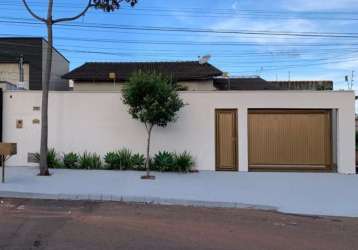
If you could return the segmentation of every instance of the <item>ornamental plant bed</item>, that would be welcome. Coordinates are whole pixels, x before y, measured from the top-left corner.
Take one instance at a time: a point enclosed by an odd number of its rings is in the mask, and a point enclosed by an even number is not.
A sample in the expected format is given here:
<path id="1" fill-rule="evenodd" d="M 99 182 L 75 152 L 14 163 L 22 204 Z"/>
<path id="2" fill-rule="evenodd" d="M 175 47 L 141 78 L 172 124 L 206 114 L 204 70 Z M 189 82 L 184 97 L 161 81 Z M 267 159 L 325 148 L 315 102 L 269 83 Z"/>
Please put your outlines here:
<path id="1" fill-rule="evenodd" d="M 127 170 L 136 171 L 146 171 L 145 164 L 145 159 L 144 155 L 132 152 L 131 150 L 125 148 L 120 150 L 109 152 L 102 159 L 99 154 L 86 152 L 79 154 L 72 152 L 61 154 L 57 153 L 55 149 L 50 149 L 48 155 L 48 162 L 49 168 L 56 169 L 100 170 L 116 170 L 123 171 Z M 199 172 L 193 169 L 194 163 L 193 157 L 188 152 L 178 153 L 164 151 L 160 151 L 149 160 L 150 171 L 161 172 L 193 173 Z M 141 179 L 155 179 L 155 177 L 149 175 Z"/>

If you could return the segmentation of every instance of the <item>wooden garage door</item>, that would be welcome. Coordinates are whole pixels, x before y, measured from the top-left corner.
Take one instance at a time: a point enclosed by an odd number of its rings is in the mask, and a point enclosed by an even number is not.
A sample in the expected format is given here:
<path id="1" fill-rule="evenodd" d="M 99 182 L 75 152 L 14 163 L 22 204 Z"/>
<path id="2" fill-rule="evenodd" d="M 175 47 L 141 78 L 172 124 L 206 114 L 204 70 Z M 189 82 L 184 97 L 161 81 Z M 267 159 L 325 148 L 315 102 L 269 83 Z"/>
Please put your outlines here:
<path id="1" fill-rule="evenodd" d="M 249 135 L 249 165 L 251 169 L 276 169 L 299 170 L 303 169 L 312 170 L 329 169 L 332 164 L 332 160 L 331 153 L 332 149 L 331 144 L 331 112 L 327 110 L 250 110 L 248 122 Z"/>
<path id="2" fill-rule="evenodd" d="M 232 171 L 237 170 L 237 109 L 221 109 L 216 111 L 216 170 L 220 171 Z"/>

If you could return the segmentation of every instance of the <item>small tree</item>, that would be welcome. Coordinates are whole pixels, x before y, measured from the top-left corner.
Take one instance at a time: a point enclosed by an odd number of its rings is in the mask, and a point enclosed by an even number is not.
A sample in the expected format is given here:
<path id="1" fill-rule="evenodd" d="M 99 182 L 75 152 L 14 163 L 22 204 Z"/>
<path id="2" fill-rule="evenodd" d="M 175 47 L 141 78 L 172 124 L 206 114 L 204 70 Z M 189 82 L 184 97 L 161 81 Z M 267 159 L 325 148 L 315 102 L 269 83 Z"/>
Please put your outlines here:
<path id="1" fill-rule="evenodd" d="M 153 179 L 156 177 L 150 175 L 150 168 L 149 164 L 150 156 L 150 149 L 151 133 L 154 126 L 165 127 L 171 122 L 175 121 L 177 117 L 177 112 L 185 105 L 179 97 L 174 84 L 169 79 L 158 73 L 149 73 L 138 71 L 132 75 L 128 83 L 123 87 L 123 103 L 129 106 L 129 112 L 133 118 L 138 120 L 144 124 L 148 134 L 147 141 L 146 161 L 145 163 L 146 171 L 146 176 L 141 177 L 144 179 Z"/>

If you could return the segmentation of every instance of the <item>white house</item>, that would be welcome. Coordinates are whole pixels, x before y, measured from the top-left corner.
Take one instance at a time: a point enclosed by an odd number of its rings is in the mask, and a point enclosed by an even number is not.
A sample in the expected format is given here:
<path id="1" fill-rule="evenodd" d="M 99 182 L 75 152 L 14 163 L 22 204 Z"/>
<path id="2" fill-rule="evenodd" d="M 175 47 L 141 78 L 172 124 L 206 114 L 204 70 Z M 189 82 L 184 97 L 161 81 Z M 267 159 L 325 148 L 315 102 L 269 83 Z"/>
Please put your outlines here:
<path id="1" fill-rule="evenodd" d="M 355 174 L 355 97 L 353 91 L 281 91 L 185 91 L 179 93 L 187 105 L 183 108 L 176 123 L 171 124 L 166 128 L 156 128 L 153 132 L 151 154 L 155 153 L 159 150 L 181 151 L 188 150 L 194 156 L 197 170 L 228 171 L 303 171 L 336 172 L 344 174 Z M 103 156 L 106 152 L 125 147 L 137 152 L 145 153 L 146 132 L 142 124 L 131 118 L 127 112 L 127 107 L 122 104 L 121 93 L 113 91 L 100 91 L 94 92 L 75 91 L 73 92 L 50 92 L 49 115 L 49 144 L 60 152 L 81 152 L 86 151 L 99 153 Z M 41 91 L 5 91 L 3 98 L 3 141 L 18 143 L 18 154 L 9 160 L 9 165 L 28 165 L 28 154 L 39 151 L 40 135 Z M 19 120 L 22 125 L 17 127 Z"/>

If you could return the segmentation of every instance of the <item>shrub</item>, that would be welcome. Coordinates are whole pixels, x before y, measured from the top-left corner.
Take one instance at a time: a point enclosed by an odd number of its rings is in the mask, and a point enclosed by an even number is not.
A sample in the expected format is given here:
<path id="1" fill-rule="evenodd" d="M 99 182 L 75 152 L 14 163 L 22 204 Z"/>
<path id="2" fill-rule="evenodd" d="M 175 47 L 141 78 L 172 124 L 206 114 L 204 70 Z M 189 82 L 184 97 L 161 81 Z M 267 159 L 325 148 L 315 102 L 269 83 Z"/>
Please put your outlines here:
<path id="1" fill-rule="evenodd" d="M 120 169 L 123 170 L 131 169 L 132 167 L 132 153 L 129 149 L 123 148 L 117 152 L 120 160 Z"/>
<path id="2" fill-rule="evenodd" d="M 101 169 L 102 165 L 101 158 L 98 154 L 94 153 L 91 153 L 85 152 L 79 157 L 79 168 L 82 169 Z"/>
<path id="3" fill-rule="evenodd" d="M 61 168 L 61 161 L 59 157 L 58 156 L 57 151 L 56 153 L 55 149 L 52 148 L 48 150 L 47 160 L 48 162 L 48 167 L 51 168 Z"/>
<path id="4" fill-rule="evenodd" d="M 111 170 L 116 169 L 120 169 L 120 165 L 121 165 L 119 154 L 116 152 L 110 152 L 105 155 L 104 160 L 106 164 L 106 168 Z"/>
<path id="5" fill-rule="evenodd" d="M 175 157 L 175 163 L 177 171 L 182 172 L 189 172 L 193 166 L 194 165 L 194 161 L 192 156 L 186 151 L 180 154 L 176 154 Z"/>
<path id="6" fill-rule="evenodd" d="M 63 164 L 64 168 L 72 169 L 76 169 L 79 168 L 79 158 L 78 154 L 71 152 L 70 153 L 64 154 L 63 157 Z"/>
<path id="7" fill-rule="evenodd" d="M 48 150 L 47 159 L 48 164 L 48 168 L 61 168 L 61 162 L 60 158 L 59 158 L 57 153 L 54 148 L 52 148 Z M 36 161 L 39 163 L 40 161 L 40 154 L 38 153 L 36 153 L 35 156 Z"/>
<path id="8" fill-rule="evenodd" d="M 134 168 L 134 165 L 141 165 L 141 161 L 140 163 L 141 158 L 139 154 L 133 155 L 131 151 L 129 149 L 123 148 L 123 149 L 116 151 L 107 153 L 105 157 L 104 156 L 104 160 L 107 166 L 107 169 L 115 169 L 126 170 Z"/>
<path id="9" fill-rule="evenodd" d="M 132 155 L 131 162 L 133 171 L 134 170 L 145 170 L 145 158 L 143 154 L 136 154 Z"/>
<path id="10" fill-rule="evenodd" d="M 175 171 L 175 155 L 176 154 L 165 151 L 159 151 L 154 157 L 154 163 L 153 161 L 154 166 L 154 170 L 157 170 L 162 172 L 169 171 Z"/>

